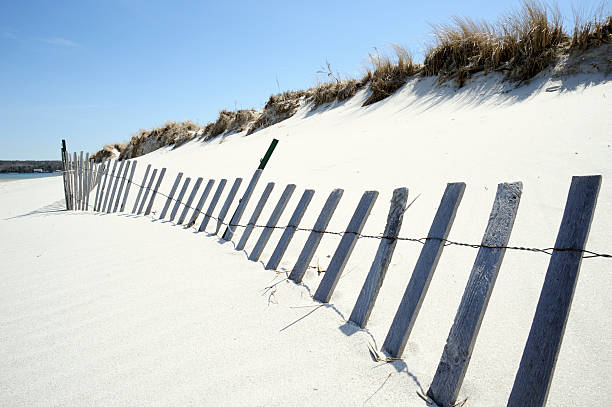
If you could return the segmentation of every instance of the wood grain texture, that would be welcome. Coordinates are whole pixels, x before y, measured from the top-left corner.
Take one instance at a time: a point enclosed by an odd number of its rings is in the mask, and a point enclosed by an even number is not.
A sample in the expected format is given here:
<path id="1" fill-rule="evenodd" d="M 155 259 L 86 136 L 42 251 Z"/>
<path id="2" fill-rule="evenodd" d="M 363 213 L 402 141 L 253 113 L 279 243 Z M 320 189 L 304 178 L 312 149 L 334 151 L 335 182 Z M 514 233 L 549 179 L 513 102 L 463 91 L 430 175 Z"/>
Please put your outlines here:
<path id="1" fill-rule="evenodd" d="M 174 219 L 181 204 L 188 187 L 190 183 L 191 179 L 190 177 L 187 177 L 184 182 L 180 192 L 175 202 L 169 218 L 170 221 L 174 221 Z"/>
<path id="2" fill-rule="evenodd" d="M 183 222 L 193 202 L 201 184 L 204 178 L 198 177 L 195 184 L 186 202 L 183 210 L 177 222 L 180 226 Z"/>
<path id="3" fill-rule="evenodd" d="M 215 234 L 217 234 L 222 226 L 231 205 L 237 193 L 242 181 L 242 178 L 236 178 L 230 190 L 225 202 L 220 211 L 218 216 L 217 223 L 215 231 Z"/>
<path id="4" fill-rule="evenodd" d="M 296 187 L 296 184 L 288 184 L 286 187 L 266 224 L 248 259 L 252 261 L 258 261 L 272 234 L 284 210 Z"/>
<path id="5" fill-rule="evenodd" d="M 444 242 L 437 239 L 446 239 L 450 231 L 465 189 L 465 183 L 453 183 L 447 185 L 427 236 L 432 239 L 425 242 L 392 323 L 382 347 L 382 351 L 387 353 L 392 357 L 401 357 L 421 307 L 444 247 Z"/>
<path id="6" fill-rule="evenodd" d="M 131 185 L 133 182 L 133 178 L 135 171 L 137 163 L 136 159 L 132 162 L 130 174 L 126 185 L 126 189 L 119 211 L 123 213 L 126 204 L 130 189 Z"/>
<path id="7" fill-rule="evenodd" d="M 293 236 L 310 203 L 315 192 L 314 190 L 305 190 L 291 217 L 288 225 L 285 229 L 274 251 L 265 267 L 268 270 L 274 270 L 278 267 Z"/>
<path id="8" fill-rule="evenodd" d="M 216 190 L 214 195 L 210 203 L 206 213 L 199 228 L 199 232 L 205 231 L 206 227 L 210 220 L 212 216 L 214 210 L 217 204 L 225 186 L 228 180 L 224 179 L 221 179 Z"/>
<path id="9" fill-rule="evenodd" d="M 186 226 L 186 227 L 190 227 L 194 225 L 197 219 L 210 192 L 214 183 L 214 179 L 209 179 L 206 186 L 190 219 Z"/>
<path id="10" fill-rule="evenodd" d="M 471 358 L 473 348 L 505 253 L 505 249 L 481 247 L 478 252 L 468 281 L 433 380 L 427 393 L 440 407 L 450 407 L 455 403 Z M 506 183 L 498 185 L 497 192 L 484 236 L 481 245 L 494 246 L 506 246 L 509 240 L 519 204 L 522 191 L 522 183 L 518 182 L 510 184 Z"/>
<path id="11" fill-rule="evenodd" d="M 508 403 L 508 407 L 532 407 L 545 405 L 563 338 L 579 274 L 583 254 L 575 251 L 561 251 L 555 250 L 552 254 L 543 285 L 530 331 Z M 573 176 L 560 227 L 554 248 L 572 248 L 581 250 L 585 249 L 601 183 L 601 176 Z"/>
<path id="12" fill-rule="evenodd" d="M 231 240 L 236 229 L 236 226 L 239 225 L 240 221 L 248 203 L 258 182 L 260 178 L 262 173 L 262 169 L 257 169 L 253 175 L 241 200 L 240 198 L 239 204 L 228 225 L 222 237 L 223 239 L 227 241 Z"/>
<path id="13" fill-rule="evenodd" d="M 236 250 L 243 250 L 254 229 L 254 225 L 256 224 L 263 209 L 273 189 L 275 184 L 271 182 L 267 184 L 264 190 L 244 231 L 236 247 Z"/>
<path id="14" fill-rule="evenodd" d="M 325 231 L 332 217 L 343 194 L 343 189 L 336 189 L 331 192 L 326 201 L 321 212 L 318 217 L 301 252 L 290 274 L 289 279 L 297 283 L 301 282 L 319 245 Z"/>
<path id="15" fill-rule="evenodd" d="M 373 262 L 348 320 L 363 328 L 366 326 L 368 320 L 376 301 L 380 289 L 382 285 L 396 246 L 399 233 L 402 223 L 408 197 L 408 188 L 398 188 L 393 191 L 389 212 L 383 236 L 387 238 L 381 240 Z"/>
<path id="16" fill-rule="evenodd" d="M 378 191 L 366 191 L 361 198 L 359 203 L 350 221 L 345 233 L 343 235 L 326 271 L 323 278 L 316 291 L 314 297 L 315 300 L 325 303 L 329 301 L 358 239 L 358 234 L 360 234 L 378 197 Z"/>
<path id="17" fill-rule="evenodd" d="M 151 164 L 148 164 L 146 168 L 145 173 L 141 182 L 137 196 L 131 213 L 135 214 L 138 207 L 139 202 L 146 184 L 147 178 L 151 168 Z"/>
<path id="18" fill-rule="evenodd" d="M 141 214 L 143 210 L 148 196 L 150 192 L 157 173 L 157 169 L 154 169 L 152 173 L 146 188 L 145 189 L 143 195 L 137 214 L 139 215 Z"/>
<path id="19" fill-rule="evenodd" d="M 166 171 L 166 168 L 162 168 L 162 169 L 158 178 L 154 189 L 152 190 L 151 197 L 147 206 L 147 208 L 145 212 L 145 215 L 149 215 L 151 213 L 152 209 L 157 193 L 158 192 Z"/>
<path id="20" fill-rule="evenodd" d="M 179 172 L 174 182 L 164 206 L 159 218 L 159 219 L 163 219 L 166 215 L 177 189 L 181 179 L 182 179 L 183 173 Z"/>

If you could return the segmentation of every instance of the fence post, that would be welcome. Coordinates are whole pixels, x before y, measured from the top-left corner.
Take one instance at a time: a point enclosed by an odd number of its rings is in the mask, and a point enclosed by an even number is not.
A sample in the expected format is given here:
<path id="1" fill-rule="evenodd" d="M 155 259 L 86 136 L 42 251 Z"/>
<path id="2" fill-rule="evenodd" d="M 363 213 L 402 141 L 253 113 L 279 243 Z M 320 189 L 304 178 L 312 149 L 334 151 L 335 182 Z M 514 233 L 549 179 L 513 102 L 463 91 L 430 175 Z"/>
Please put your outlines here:
<path id="1" fill-rule="evenodd" d="M 322 210 L 313 227 L 313 230 L 310 234 L 299 256 L 297 261 L 290 274 L 289 279 L 297 283 L 301 282 L 319 244 L 335 210 L 343 194 L 343 189 L 335 189 L 330 193 Z"/>
<path id="2" fill-rule="evenodd" d="M 349 224 L 331 260 L 326 272 L 314 295 L 315 300 L 326 303 L 329 301 L 352 252 L 360 234 L 368 218 L 372 208 L 378 196 L 378 191 L 366 191 L 363 195 Z"/>
<path id="3" fill-rule="evenodd" d="M 427 394 L 441 407 L 449 407 L 454 404 L 459 392 L 466 371 L 468 366 L 481 323 L 485 313 L 505 252 L 505 248 L 490 248 L 507 245 L 517 212 L 522 190 L 522 182 L 508 184 L 504 183 L 499 185 L 482 243 L 482 247 L 478 251 L 473 267 L 434 377 Z"/>
<path id="4" fill-rule="evenodd" d="M 144 176 L 140 186 L 139 189 L 133 208 L 131 213 L 134 214 L 136 211 L 138 207 L 143 190 L 145 187 L 148 175 L 151 168 L 151 164 L 148 164 L 146 168 Z"/>
<path id="5" fill-rule="evenodd" d="M 285 229 L 274 251 L 265 267 L 266 270 L 274 270 L 278 267 L 293 236 L 306 210 L 310 203 L 315 192 L 314 190 L 305 190 L 291 217 L 288 225 Z"/>
<path id="6" fill-rule="evenodd" d="M 227 179 L 221 179 L 216 191 L 213 197 L 202 222 L 199 227 L 198 231 L 201 232 L 205 231 L 206 227 L 212 216 L 214 210 L 224 188 L 227 182 Z"/>
<path id="7" fill-rule="evenodd" d="M 186 202 L 183 210 L 178 220 L 177 224 L 180 225 L 182 224 L 193 202 L 201 184 L 203 180 L 203 178 L 199 177 L 197 179 L 193 189 L 188 198 L 187 202 Z"/>
<path id="8" fill-rule="evenodd" d="M 170 191 L 170 192 L 166 201 L 163 209 L 160 215 L 159 219 L 163 219 L 165 216 L 168 210 L 173 198 L 177 188 L 184 173 L 180 172 L 179 172 Z"/>
<path id="9" fill-rule="evenodd" d="M 214 179 L 209 179 L 206 186 L 204 191 L 201 196 L 195 209 L 186 227 L 190 227 L 194 225 L 196 221 L 211 190 L 214 183 Z"/>
<path id="10" fill-rule="evenodd" d="M 236 245 L 236 250 L 242 250 L 245 246 L 264 207 L 273 189 L 275 184 L 273 182 L 269 182 L 265 188 L 245 229 L 241 237 L 237 246 Z"/>
<path id="11" fill-rule="evenodd" d="M 554 250 L 551 257 L 530 331 L 508 402 L 508 407 L 532 407 L 545 405 L 568 318 L 579 273 L 583 254 L 579 251 L 570 251 Z M 584 251 L 590 229 L 601 183 L 601 176 L 574 176 L 572 180 L 561 224 L 554 247 L 560 249 L 571 248 Z"/>
<path id="12" fill-rule="evenodd" d="M 125 193 L 119 210 L 121 212 L 123 212 L 126 204 L 130 189 L 135 171 L 137 163 L 137 162 L 138 161 L 134 160 L 131 166 L 131 169 L 128 181 L 127 182 Z"/>
<path id="13" fill-rule="evenodd" d="M 149 180 L 149 182 L 145 190 L 137 212 L 138 216 L 139 215 L 141 214 L 143 210 L 149 193 L 151 189 L 157 173 L 157 169 L 154 169 L 152 174 Z"/>
<path id="14" fill-rule="evenodd" d="M 218 233 L 223 223 L 235 196 L 242 182 L 242 178 L 236 178 L 236 179 L 230 191 L 222 208 L 219 213 L 215 233 L 216 234 Z"/>
<path id="15" fill-rule="evenodd" d="M 296 184 L 288 184 L 286 187 L 281 196 L 268 221 L 250 255 L 248 259 L 252 261 L 257 261 L 265 248 L 275 227 L 286 207 L 286 206 L 296 187 Z"/>
<path id="16" fill-rule="evenodd" d="M 67 174 L 66 151 L 66 147 L 65 140 L 62 140 L 61 156 L 62 160 L 62 169 L 63 181 L 65 197 L 66 206 L 66 210 L 70 210 L 69 199 L 69 190 L 67 182 Z"/>
<path id="17" fill-rule="evenodd" d="M 166 170 L 166 168 L 162 168 L 162 169 L 158 178 L 154 189 L 153 189 L 149 203 L 145 212 L 145 215 L 149 215 L 151 212 L 152 208 L 155 198 L 165 174 Z"/>
<path id="18" fill-rule="evenodd" d="M 375 257 L 351 314 L 349 320 L 362 328 L 366 326 L 368 320 L 375 303 L 393 255 L 402 223 L 408 197 L 408 188 L 399 188 L 394 190 L 384 232 Z"/>
<path id="19" fill-rule="evenodd" d="M 254 174 L 242 198 L 239 202 L 239 204 L 226 229 L 222 237 L 222 239 L 227 241 L 231 240 L 235 231 L 236 227 L 240 222 L 242 216 L 250 199 L 255 188 L 261 176 L 263 169 L 257 169 Z"/>
<path id="20" fill-rule="evenodd" d="M 447 185 L 423 247 L 392 323 L 382 347 L 382 351 L 389 353 L 393 357 L 401 357 L 408 339 L 421 307 L 444 247 L 444 241 L 448 236 L 465 189 L 465 183 L 452 183 Z"/>

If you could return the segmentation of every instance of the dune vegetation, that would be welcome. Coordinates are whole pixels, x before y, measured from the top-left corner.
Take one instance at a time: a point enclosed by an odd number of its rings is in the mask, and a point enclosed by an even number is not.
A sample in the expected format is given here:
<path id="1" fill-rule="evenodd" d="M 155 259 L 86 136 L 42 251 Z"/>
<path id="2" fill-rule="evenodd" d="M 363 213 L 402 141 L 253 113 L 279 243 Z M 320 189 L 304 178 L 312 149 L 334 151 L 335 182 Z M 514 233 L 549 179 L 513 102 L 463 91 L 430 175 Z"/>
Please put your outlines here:
<path id="1" fill-rule="evenodd" d="M 612 15 L 606 14 L 603 7 L 591 13 L 575 12 L 573 29 L 570 33 L 564 29 L 562 16 L 557 7 L 533 0 L 524 0 L 519 8 L 504 15 L 495 22 L 478 21 L 465 17 L 453 17 L 448 23 L 431 25 L 433 41 L 426 50 L 423 63 L 416 63 L 407 49 L 393 43 L 393 55 L 388 55 L 375 50 L 369 57 L 369 66 L 362 78 L 342 78 L 332 70 L 328 62 L 327 68 L 319 72 L 327 75 L 328 79 L 307 90 L 287 91 L 270 96 L 262 111 L 254 110 L 220 111 L 217 121 L 202 126 L 189 121 L 179 122 L 170 121 L 158 128 L 138 131 L 128 142 L 107 145 L 92 156 L 96 161 L 119 154 L 120 159 L 134 158 L 164 146 L 178 146 L 197 137 L 206 142 L 223 134 L 245 131 L 247 135 L 280 122 L 294 115 L 298 108 L 307 104 L 313 109 L 330 102 L 343 101 L 355 95 L 360 89 L 367 87 L 369 93 L 364 106 L 381 101 L 400 89 L 409 78 L 436 76 L 441 83 L 452 81 L 461 88 L 474 74 L 496 72 L 502 74 L 503 78 L 520 86 L 554 64 L 562 57 L 579 54 L 591 49 L 612 43 Z"/>

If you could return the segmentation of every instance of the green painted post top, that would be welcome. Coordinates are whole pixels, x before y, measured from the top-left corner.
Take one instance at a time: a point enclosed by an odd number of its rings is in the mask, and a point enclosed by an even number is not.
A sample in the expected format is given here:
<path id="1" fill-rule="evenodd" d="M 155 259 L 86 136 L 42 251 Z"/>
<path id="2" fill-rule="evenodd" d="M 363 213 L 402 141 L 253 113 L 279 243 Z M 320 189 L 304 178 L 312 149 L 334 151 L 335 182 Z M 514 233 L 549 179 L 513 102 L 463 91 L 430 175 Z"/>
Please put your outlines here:
<path id="1" fill-rule="evenodd" d="M 265 167 L 275 148 L 278 143 L 278 139 L 273 139 L 270 145 L 263 158 L 261 159 L 260 164 L 258 168 L 259 169 L 263 170 Z"/>

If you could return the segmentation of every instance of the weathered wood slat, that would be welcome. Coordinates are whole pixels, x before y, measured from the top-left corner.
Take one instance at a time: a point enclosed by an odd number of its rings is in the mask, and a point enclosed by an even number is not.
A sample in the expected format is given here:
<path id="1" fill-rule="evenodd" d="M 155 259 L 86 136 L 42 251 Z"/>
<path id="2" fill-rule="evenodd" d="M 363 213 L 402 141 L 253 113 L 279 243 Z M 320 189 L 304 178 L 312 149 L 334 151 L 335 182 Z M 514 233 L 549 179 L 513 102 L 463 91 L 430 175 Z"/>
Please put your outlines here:
<path id="1" fill-rule="evenodd" d="M 120 183 L 116 199 L 112 212 L 116 212 L 118 210 L 121 199 L 122 193 L 126 182 L 127 176 L 131 164 L 130 160 L 126 161 L 125 167 Z"/>
<path id="2" fill-rule="evenodd" d="M 529 407 L 544 406 L 546 403 L 570 310 L 580 269 L 583 253 L 575 251 L 563 251 L 553 250 L 530 331 L 508 403 L 508 407 Z M 601 176 L 574 176 L 572 180 L 561 224 L 554 247 L 562 249 L 571 248 L 584 251 L 590 229 L 601 183 Z"/>
<path id="3" fill-rule="evenodd" d="M 314 190 L 305 190 L 291 217 L 288 225 L 283 232 L 283 233 L 265 268 L 268 270 L 274 270 L 278 267 L 293 236 L 310 203 L 315 192 Z"/>
<path id="4" fill-rule="evenodd" d="M 465 183 L 448 184 L 442 198 L 428 234 L 428 238 L 423 247 L 392 323 L 382 347 L 383 351 L 388 353 L 393 357 L 401 357 L 421 307 L 444 247 L 444 243 L 441 239 L 447 238 L 451 228 L 465 189 Z"/>
<path id="5" fill-rule="evenodd" d="M 386 237 L 380 240 L 378 249 L 366 279 L 350 316 L 349 320 L 364 329 L 366 325 L 375 303 L 393 255 L 402 223 L 408 197 L 408 188 L 396 188 L 393 193 L 391 203 L 383 236 Z"/>
<path id="6" fill-rule="evenodd" d="M 70 191 L 71 210 L 76 210 L 75 205 L 75 194 L 74 173 L 74 167 L 71 154 L 67 153 L 68 165 L 69 165 L 70 173 L 69 175 Z"/>
<path id="7" fill-rule="evenodd" d="M 238 190 L 242 182 L 242 178 L 237 178 L 232 186 L 224 204 L 218 216 L 215 234 L 217 234 L 222 226 L 226 216 Z"/>
<path id="8" fill-rule="evenodd" d="M 315 292 L 314 299 L 321 302 L 328 303 L 352 252 L 360 234 L 367 220 L 378 195 L 378 191 L 366 191 L 363 195 L 349 224 L 333 256 L 321 282 Z"/>
<path id="9" fill-rule="evenodd" d="M 78 209 L 81 210 L 83 209 L 83 204 L 82 206 L 84 194 L 83 181 L 83 151 L 81 151 L 79 156 L 78 163 L 78 180 L 79 186 L 78 205 Z"/>
<path id="10" fill-rule="evenodd" d="M 133 181 L 133 177 L 136 169 L 137 162 L 138 161 L 134 160 L 131 166 L 131 169 L 130 174 L 128 179 L 124 196 L 120 208 L 120 212 L 123 212 L 126 204 L 130 189 L 131 185 Z"/>
<path id="11" fill-rule="evenodd" d="M 313 227 L 313 230 L 310 234 L 298 258 L 298 259 L 289 276 L 290 279 L 297 283 L 301 282 L 316 251 L 323 236 L 323 233 L 327 227 L 336 208 L 343 194 L 343 189 L 335 189 L 330 193 L 322 210 Z"/>
<path id="12" fill-rule="evenodd" d="M 151 189 L 157 173 L 157 169 L 154 169 L 152 173 L 149 181 L 144 191 L 143 196 L 138 209 L 137 214 L 140 215 L 143 211 L 148 196 Z"/>
<path id="13" fill-rule="evenodd" d="M 454 404 L 460 390 L 464 376 L 471 358 L 473 348 L 505 253 L 505 249 L 499 248 L 481 247 L 478 251 L 472 270 L 434 377 L 427 394 L 441 407 L 449 407 Z M 487 227 L 481 245 L 492 246 L 507 246 L 518 208 L 522 190 L 522 182 L 499 184 Z"/>
<path id="14" fill-rule="evenodd" d="M 74 199 L 73 206 L 74 210 L 78 210 L 78 196 L 79 192 L 78 187 L 78 165 L 77 154 L 75 151 L 73 154 L 72 168 L 73 166 L 73 188 L 74 186 L 73 193 L 73 201 Z"/>
<path id="15" fill-rule="evenodd" d="M 103 181 L 96 207 L 94 209 L 100 213 L 103 201 L 103 199 L 104 195 L 107 188 L 107 184 L 111 168 L 110 167 L 110 160 L 107 160 L 104 165 Z"/>
<path id="16" fill-rule="evenodd" d="M 139 189 L 133 208 L 131 213 L 136 213 L 140 200 L 142 194 L 145 187 L 148 175 L 151 168 L 151 164 L 148 164 L 146 168 L 144 176 L 142 181 L 139 187 Z"/>
<path id="17" fill-rule="evenodd" d="M 203 178 L 199 177 L 197 179 L 193 189 L 188 198 L 187 202 L 186 202 L 183 210 L 177 222 L 178 226 L 182 224 L 191 206 L 199 188 L 202 182 Z"/>
<path id="18" fill-rule="evenodd" d="M 191 179 L 190 177 L 187 177 L 184 182 L 178 197 L 177 197 L 169 218 L 170 221 L 173 221 L 181 204 L 188 187 L 190 183 Z"/>
<path id="19" fill-rule="evenodd" d="M 288 184 L 286 187 L 272 213 L 252 251 L 248 258 L 250 261 L 258 261 L 272 234 L 284 210 L 296 187 L 296 184 Z"/>
<path id="20" fill-rule="evenodd" d="M 151 213 L 154 202 L 155 199 L 160 187 L 166 171 L 166 168 L 162 168 L 162 169 L 158 178 L 154 189 L 153 189 L 149 203 L 145 212 L 145 215 L 149 215 Z"/>
<path id="21" fill-rule="evenodd" d="M 222 237 L 222 239 L 227 241 L 231 240 L 236 229 L 236 226 L 239 225 L 240 221 L 248 203 L 257 184 L 261 176 L 262 170 L 257 168 L 242 198 L 239 202 L 239 204 L 226 229 Z"/>
<path id="22" fill-rule="evenodd" d="M 210 192 L 214 183 L 214 179 L 209 179 L 204 191 L 201 196 L 195 209 L 186 227 L 190 227 L 194 225 L 197 219 Z"/>
<path id="23" fill-rule="evenodd" d="M 182 178 L 183 174 L 182 172 L 179 172 L 176 178 L 169 194 L 166 200 L 165 204 L 161 213 L 159 219 L 163 219 L 167 213 L 168 210 L 173 199 L 175 193 Z"/>
<path id="24" fill-rule="evenodd" d="M 97 209 L 98 200 L 100 195 L 101 181 L 100 183 L 103 173 L 104 169 L 105 159 L 103 159 L 96 169 L 96 192 L 93 205 L 93 210 L 96 211 Z"/>
<path id="25" fill-rule="evenodd" d="M 67 165 L 66 156 L 63 146 L 61 150 L 62 168 L 62 173 L 64 189 L 65 197 L 66 210 L 70 210 L 69 198 L 69 194 L 68 190 L 69 188 L 67 182 Z"/>
<path id="26" fill-rule="evenodd" d="M 265 188 L 246 227 L 236 247 L 236 250 L 243 250 L 253 230 L 256 223 L 273 189 L 275 184 L 273 182 L 269 182 Z"/>
<path id="27" fill-rule="evenodd" d="M 83 208 L 84 210 L 88 210 L 88 205 L 90 189 L 90 170 L 89 153 L 87 153 L 85 159 L 84 163 L 85 167 L 84 176 L 84 182 L 85 186 L 84 193 L 85 191 L 84 197 Z"/>
<path id="28" fill-rule="evenodd" d="M 205 231 L 206 227 L 210 220 L 224 188 L 227 182 L 227 179 L 221 179 L 216 190 L 214 195 L 210 203 L 206 213 L 198 230 L 200 232 Z"/>
<path id="29" fill-rule="evenodd" d="M 115 181 L 112 190 L 109 202 L 107 206 L 106 211 L 108 213 L 110 213 L 112 209 L 114 203 L 115 197 L 116 192 L 121 179 L 122 171 L 125 165 L 126 160 L 122 160 L 120 164 L 117 173 Z"/>
<path id="30" fill-rule="evenodd" d="M 115 180 L 115 174 L 117 167 L 118 160 L 114 160 L 114 161 L 111 173 L 109 178 L 105 196 L 101 209 L 101 212 L 106 212 L 106 210 L 108 203 L 109 198 L 112 188 L 112 186 Z"/>

